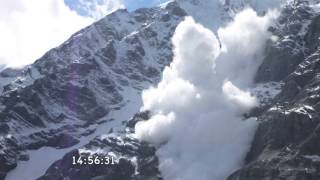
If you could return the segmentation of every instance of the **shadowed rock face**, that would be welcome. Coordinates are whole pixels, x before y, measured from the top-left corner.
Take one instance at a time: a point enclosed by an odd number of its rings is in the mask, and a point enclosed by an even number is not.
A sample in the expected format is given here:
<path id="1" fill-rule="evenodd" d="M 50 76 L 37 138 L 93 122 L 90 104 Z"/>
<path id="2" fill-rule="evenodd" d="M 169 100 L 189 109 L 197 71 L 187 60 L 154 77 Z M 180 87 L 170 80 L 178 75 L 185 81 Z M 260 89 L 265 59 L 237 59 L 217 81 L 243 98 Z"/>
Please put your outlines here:
<path id="1" fill-rule="evenodd" d="M 313 21 L 315 16 L 312 9 L 309 7 L 308 2 L 300 1 L 296 1 L 296 3 L 291 4 L 285 7 L 282 11 L 281 15 L 278 20 L 278 23 L 276 27 L 271 27 L 270 30 L 274 36 L 279 39 L 275 42 L 269 42 L 267 46 L 264 60 L 257 73 L 255 79 L 256 82 L 281 81 L 287 76 L 294 71 L 298 64 L 303 61 L 303 59 L 307 57 L 305 46 L 309 41 L 305 41 L 306 33 L 308 34 L 312 27 L 308 28 L 308 33 L 306 31 L 305 26 Z"/>
<path id="2" fill-rule="evenodd" d="M 316 38 L 320 36 L 319 27 L 320 29 L 320 15 L 316 15 L 312 20 L 311 24 L 310 24 L 308 32 L 305 37 L 306 44 L 307 48 L 308 46 L 309 52 L 313 52 L 317 50 L 319 46 L 319 40 L 320 39 Z"/>
<path id="3" fill-rule="evenodd" d="M 273 105 L 258 117 L 260 124 L 257 130 L 251 149 L 246 158 L 246 165 L 242 168 L 230 176 L 227 180 L 282 180 L 286 179 L 297 180 L 315 180 L 320 179 L 320 148 L 319 143 L 320 133 L 320 116 L 319 111 L 320 99 L 319 95 L 320 89 L 320 48 L 318 42 L 320 35 L 318 30 L 314 30 L 319 26 L 319 13 L 314 11 L 308 7 L 308 2 L 301 2 L 289 6 L 284 10 L 279 27 L 275 27 L 274 33 L 281 32 L 283 36 L 289 36 L 292 41 L 289 45 L 287 41 L 281 42 L 274 42 L 269 45 L 272 50 L 267 50 L 266 58 L 259 70 L 256 77 L 256 81 L 282 80 L 285 84 L 281 92 L 274 100 Z M 297 9 L 292 17 L 299 17 L 296 22 L 302 25 L 307 23 L 304 33 L 300 33 L 288 31 L 282 31 L 283 27 L 294 24 L 290 18 L 285 19 L 286 15 L 286 11 L 292 13 L 291 8 Z M 294 49 L 298 46 L 291 43 L 304 45 L 303 48 Z M 286 50 L 287 46 L 290 46 L 291 51 Z"/>

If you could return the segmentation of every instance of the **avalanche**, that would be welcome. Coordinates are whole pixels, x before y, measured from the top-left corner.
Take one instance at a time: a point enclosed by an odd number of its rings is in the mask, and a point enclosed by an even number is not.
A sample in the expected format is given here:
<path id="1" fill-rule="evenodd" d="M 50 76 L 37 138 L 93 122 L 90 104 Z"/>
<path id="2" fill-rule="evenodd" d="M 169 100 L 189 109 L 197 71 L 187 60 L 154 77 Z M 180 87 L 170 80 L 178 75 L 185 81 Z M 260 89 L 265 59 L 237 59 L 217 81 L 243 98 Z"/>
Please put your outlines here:
<path id="1" fill-rule="evenodd" d="M 264 16 L 258 16 L 254 10 L 247 8 L 236 15 L 233 22 L 229 23 L 226 27 L 218 29 L 218 36 L 201 25 L 196 23 L 191 17 L 186 18 L 177 28 L 172 40 L 174 47 L 174 60 L 163 72 L 162 81 L 155 87 L 151 87 L 142 93 L 143 105 L 142 110 L 150 110 L 153 114 L 150 120 L 138 123 L 135 128 L 137 138 L 153 143 L 158 148 L 157 153 L 160 160 L 160 169 L 165 179 L 172 180 L 178 179 L 189 180 L 195 179 L 208 180 L 212 179 L 223 180 L 240 166 L 249 147 L 257 124 L 254 118 L 243 120 L 243 114 L 258 104 L 257 100 L 248 90 L 252 84 L 254 75 L 262 60 L 262 53 L 265 43 L 271 36 L 267 30 L 271 23 L 278 15 L 277 11 L 270 11 Z"/>

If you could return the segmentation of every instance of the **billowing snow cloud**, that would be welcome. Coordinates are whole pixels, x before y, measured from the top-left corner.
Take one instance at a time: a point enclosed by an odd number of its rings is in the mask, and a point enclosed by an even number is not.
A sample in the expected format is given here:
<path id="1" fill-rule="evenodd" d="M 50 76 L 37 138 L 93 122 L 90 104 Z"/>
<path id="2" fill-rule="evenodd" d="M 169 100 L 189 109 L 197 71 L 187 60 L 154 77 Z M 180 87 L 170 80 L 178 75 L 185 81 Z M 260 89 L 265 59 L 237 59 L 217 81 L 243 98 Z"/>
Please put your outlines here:
<path id="1" fill-rule="evenodd" d="M 90 17 L 81 16 L 76 12 L 72 10 L 61 0 L 0 0 L 0 59 L 0 64 L 5 64 L 11 66 L 19 66 L 32 63 L 50 49 L 55 47 L 67 40 L 72 34 L 90 24 L 104 15 L 113 11 L 121 6 L 120 1 L 104 0 L 99 0 L 100 3 L 91 3 Z"/>
<path id="2" fill-rule="evenodd" d="M 165 179 L 170 180 L 192 180 L 196 179 L 207 180 L 223 180 L 241 165 L 251 143 L 257 124 L 254 118 L 244 119 L 243 114 L 258 104 L 256 98 L 246 91 L 252 83 L 254 74 L 262 60 L 261 54 L 264 46 L 270 35 L 267 30 L 277 13 L 272 12 L 268 13 L 263 17 L 259 17 L 253 9 L 246 9 L 235 16 L 234 21 L 227 26 L 218 30 L 218 38 L 211 31 L 196 23 L 189 17 L 178 26 L 173 38 L 174 52 L 174 59 L 170 66 L 165 68 L 161 82 L 156 86 L 144 91 L 142 96 L 143 100 L 143 110 L 150 110 L 153 114 L 150 120 L 138 123 L 135 128 L 136 136 L 140 139 L 152 143 L 158 148 L 157 153 L 160 160 L 160 169 Z"/>

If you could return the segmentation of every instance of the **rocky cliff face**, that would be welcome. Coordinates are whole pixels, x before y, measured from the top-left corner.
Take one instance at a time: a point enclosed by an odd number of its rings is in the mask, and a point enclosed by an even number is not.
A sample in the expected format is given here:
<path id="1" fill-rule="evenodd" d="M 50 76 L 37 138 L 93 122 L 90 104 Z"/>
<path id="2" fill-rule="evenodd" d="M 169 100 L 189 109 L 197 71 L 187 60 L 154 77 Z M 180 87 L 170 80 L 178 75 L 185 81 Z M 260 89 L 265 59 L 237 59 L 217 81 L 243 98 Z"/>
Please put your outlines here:
<path id="1" fill-rule="evenodd" d="M 82 179 L 106 179 L 129 180 L 162 179 L 158 167 L 158 160 L 155 154 L 155 148 L 145 143 L 137 141 L 132 135 L 134 123 L 148 119 L 148 112 L 137 113 L 141 105 L 140 94 L 143 89 L 159 81 L 163 68 L 171 62 L 172 56 L 171 38 L 177 25 L 188 15 L 215 31 L 220 26 L 228 22 L 234 13 L 247 5 L 248 1 L 227 1 L 223 3 L 217 1 L 182 0 L 171 2 L 160 7 L 138 10 L 134 12 L 119 10 L 75 34 L 63 44 L 47 53 L 33 64 L 20 71 L 5 70 L 0 75 L 2 92 L 0 96 L 0 179 L 15 179 L 23 177 L 27 180 L 39 179 L 43 180 Z M 258 84 L 280 82 L 283 86 L 279 95 L 267 101 L 263 106 L 252 111 L 248 116 L 257 116 L 260 124 L 243 168 L 237 171 L 228 178 L 232 180 L 303 179 L 320 179 L 320 146 L 319 142 L 320 80 L 320 56 L 319 41 L 320 13 L 314 1 L 297 0 L 285 6 L 275 26 L 269 29 L 275 37 L 268 44 L 264 61 L 258 71 L 255 79 Z M 42 161 L 48 161 L 44 170 L 31 174 L 24 174 L 28 166 L 37 166 L 31 162 L 42 147 L 50 147 L 63 153 L 60 157 L 50 160 L 44 156 Z M 95 155 L 100 156 L 111 155 L 115 157 L 118 162 L 116 166 L 72 165 L 72 157 Z M 253 3 L 260 13 L 264 13 L 264 9 Z M 24 161 L 26 165 L 20 163 Z"/>
<path id="2" fill-rule="evenodd" d="M 284 86 L 281 92 L 273 101 L 258 117 L 260 123 L 257 131 L 250 151 L 247 156 L 245 166 L 230 176 L 229 180 L 265 180 L 269 179 L 278 180 L 282 179 L 303 180 L 315 180 L 320 178 L 320 159 L 319 132 L 320 124 L 319 93 L 320 81 L 319 76 L 320 68 L 319 64 L 320 60 L 319 37 L 320 12 L 312 6 L 310 1 L 297 1 L 286 6 L 283 10 L 277 26 L 272 27 L 272 31 L 279 38 L 269 44 L 265 59 L 256 76 L 256 82 L 271 81 L 284 81 Z"/>

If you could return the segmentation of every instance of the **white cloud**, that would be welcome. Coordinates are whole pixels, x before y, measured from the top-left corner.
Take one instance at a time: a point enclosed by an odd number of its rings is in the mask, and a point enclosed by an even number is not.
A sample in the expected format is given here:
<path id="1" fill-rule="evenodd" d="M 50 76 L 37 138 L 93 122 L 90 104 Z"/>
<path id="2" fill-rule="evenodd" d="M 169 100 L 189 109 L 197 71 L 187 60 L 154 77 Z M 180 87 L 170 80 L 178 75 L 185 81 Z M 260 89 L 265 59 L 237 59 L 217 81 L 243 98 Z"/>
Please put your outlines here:
<path id="1" fill-rule="evenodd" d="M 257 104 L 256 99 L 246 90 L 252 83 L 253 76 L 262 60 L 261 53 L 265 43 L 270 36 L 267 29 L 277 13 L 271 12 L 261 18 L 252 9 L 246 9 L 237 15 L 232 23 L 218 30 L 218 39 L 211 31 L 196 23 L 189 17 L 178 26 L 173 37 L 174 55 L 173 62 L 164 70 L 162 80 L 157 86 L 144 91 L 142 96 L 144 105 L 142 110 L 150 110 L 153 114 L 150 120 L 138 123 L 135 128 L 137 138 L 153 143 L 158 148 L 157 152 L 160 162 L 160 169 L 165 179 L 170 180 L 192 180 L 196 179 L 207 180 L 223 180 L 240 166 L 249 147 L 257 124 L 254 119 L 248 119 L 244 121 L 242 115 Z"/>
<path id="2" fill-rule="evenodd" d="M 94 22 L 95 19 L 91 17 L 84 17 L 79 15 L 74 11 L 70 10 L 65 4 L 63 0 L 0 0 L 0 64 L 5 64 L 9 66 L 19 66 L 29 64 L 35 61 L 36 59 L 41 57 L 44 53 L 66 41 L 72 34 L 90 24 Z M 115 6 L 111 6 L 111 1 L 106 1 L 106 4 L 101 4 L 93 9 L 98 12 L 92 12 L 92 14 L 98 13 L 93 17 L 102 16 L 103 11 L 107 14 L 110 10 L 114 10 Z"/>
<path id="3" fill-rule="evenodd" d="M 93 0 L 95 1 L 89 0 L 79 0 L 79 6 L 81 6 L 82 10 L 86 12 L 88 16 L 93 18 L 97 20 L 114 11 L 118 9 L 123 8 L 125 7 L 123 1 L 121 0 Z"/>

